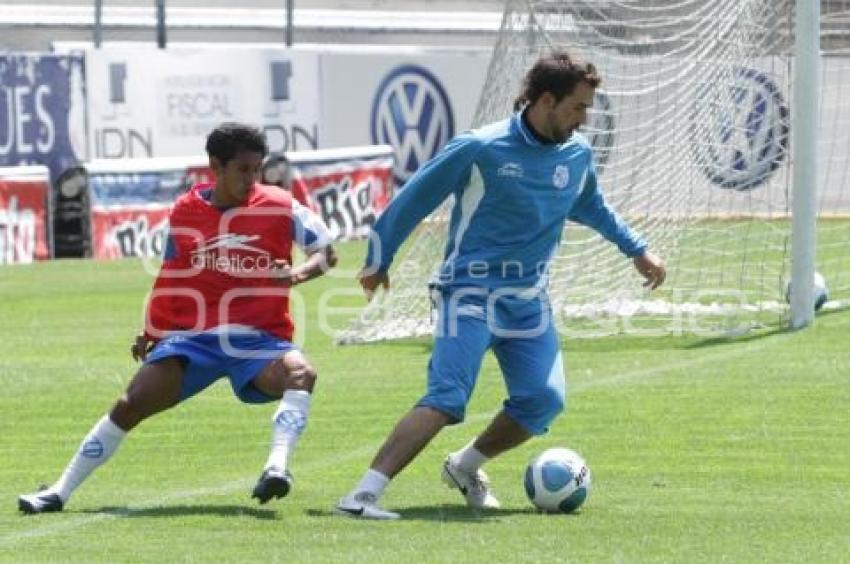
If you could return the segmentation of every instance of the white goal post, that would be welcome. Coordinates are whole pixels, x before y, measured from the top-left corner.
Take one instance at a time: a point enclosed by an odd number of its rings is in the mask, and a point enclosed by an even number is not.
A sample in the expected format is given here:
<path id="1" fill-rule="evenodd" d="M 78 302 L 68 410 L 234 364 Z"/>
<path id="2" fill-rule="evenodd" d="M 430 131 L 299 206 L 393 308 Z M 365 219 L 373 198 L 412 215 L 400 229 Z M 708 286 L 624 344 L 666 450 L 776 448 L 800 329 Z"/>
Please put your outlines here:
<path id="1" fill-rule="evenodd" d="M 545 50 L 559 46 L 597 65 L 603 78 L 585 134 L 594 145 L 601 185 L 607 199 L 668 261 L 668 279 L 663 288 L 649 295 L 628 261 L 596 233 L 569 223 L 550 272 L 550 295 L 560 332 L 579 337 L 630 332 L 728 334 L 766 325 L 803 327 L 812 321 L 812 271 L 824 273 L 833 300 L 826 307 L 841 307 L 850 295 L 850 222 L 850 76 L 850 0 L 823 0 L 823 10 L 812 0 L 508 0 L 473 126 L 507 117 L 526 70 Z M 359 342 L 420 335 L 431 332 L 427 283 L 443 259 L 447 217 L 453 203 L 449 200 L 416 230 L 391 267 L 392 291 L 372 302 L 339 338 L 340 342 Z"/>
<path id="2" fill-rule="evenodd" d="M 793 97 L 794 104 L 792 114 L 793 154 L 792 272 L 790 289 L 791 321 L 792 328 L 801 328 L 810 324 L 814 316 L 811 300 L 815 267 L 816 241 L 816 213 L 817 159 L 817 122 L 819 102 L 820 40 L 820 1 L 796 0 Z"/>

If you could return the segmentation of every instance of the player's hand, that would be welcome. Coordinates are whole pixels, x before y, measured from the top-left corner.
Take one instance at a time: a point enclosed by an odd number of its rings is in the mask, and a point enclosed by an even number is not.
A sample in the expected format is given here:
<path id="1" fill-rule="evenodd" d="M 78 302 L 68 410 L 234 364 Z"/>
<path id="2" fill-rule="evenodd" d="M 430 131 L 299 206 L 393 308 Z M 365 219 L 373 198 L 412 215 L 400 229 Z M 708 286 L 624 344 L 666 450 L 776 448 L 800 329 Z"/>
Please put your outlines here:
<path id="1" fill-rule="evenodd" d="M 286 286 L 291 286 L 297 284 L 296 275 L 293 268 L 288 261 L 281 259 L 276 259 L 269 270 L 269 276 L 277 282 Z"/>
<path id="2" fill-rule="evenodd" d="M 148 339 L 146 335 L 143 333 L 137 336 L 130 350 L 135 361 L 145 361 L 148 353 L 155 343 L 155 341 Z"/>
<path id="3" fill-rule="evenodd" d="M 645 279 L 643 286 L 653 290 L 659 287 L 664 281 L 666 277 L 666 269 L 664 261 L 659 257 L 650 251 L 646 251 L 641 255 L 633 258 L 633 262 L 636 269 Z"/>
<path id="4" fill-rule="evenodd" d="M 387 272 L 373 271 L 369 269 L 363 269 L 358 273 L 357 277 L 363 289 L 368 301 L 371 301 L 374 296 L 376 290 L 379 286 L 383 287 L 386 292 L 390 287 L 390 280 Z"/>

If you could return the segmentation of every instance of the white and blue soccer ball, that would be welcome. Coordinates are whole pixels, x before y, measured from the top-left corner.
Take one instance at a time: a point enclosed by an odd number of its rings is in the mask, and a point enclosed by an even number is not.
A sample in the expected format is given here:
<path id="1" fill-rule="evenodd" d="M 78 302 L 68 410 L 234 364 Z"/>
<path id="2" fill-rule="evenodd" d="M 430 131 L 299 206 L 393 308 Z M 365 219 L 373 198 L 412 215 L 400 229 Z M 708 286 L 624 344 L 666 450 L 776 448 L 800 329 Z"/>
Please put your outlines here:
<path id="1" fill-rule="evenodd" d="M 813 293 L 812 297 L 814 310 L 817 311 L 829 300 L 829 291 L 824 277 L 818 272 L 814 272 L 813 289 Z M 790 281 L 786 288 L 786 301 L 790 304 L 791 288 Z"/>
<path id="2" fill-rule="evenodd" d="M 591 473 L 584 459 L 574 451 L 564 448 L 552 448 L 545 451 L 532 460 L 526 468 L 524 481 L 525 489 L 529 499 L 540 510 L 552 513 L 570 513 L 579 508 L 587 499 L 591 483 Z"/>

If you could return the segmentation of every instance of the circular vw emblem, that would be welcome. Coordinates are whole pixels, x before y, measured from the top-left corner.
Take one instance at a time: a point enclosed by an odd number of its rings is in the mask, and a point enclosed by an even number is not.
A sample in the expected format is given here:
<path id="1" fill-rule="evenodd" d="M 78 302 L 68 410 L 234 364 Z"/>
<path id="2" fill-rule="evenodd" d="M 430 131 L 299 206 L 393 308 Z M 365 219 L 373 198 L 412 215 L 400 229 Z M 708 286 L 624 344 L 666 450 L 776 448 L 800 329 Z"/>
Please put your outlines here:
<path id="1" fill-rule="evenodd" d="M 706 176 L 718 186 L 742 191 L 751 189 L 766 181 L 785 158 L 788 142 L 788 109 L 777 86 L 765 75 L 753 69 L 738 68 L 734 71 L 732 83 L 716 80 L 706 85 L 696 99 L 691 121 L 691 143 L 696 158 Z"/>
<path id="2" fill-rule="evenodd" d="M 432 157 L 454 134 L 454 121 L 448 97 L 438 80 L 426 69 L 413 65 L 404 65 L 395 68 L 383 79 L 374 98 L 371 115 L 371 137 L 374 144 L 389 144 L 394 148 L 397 160 L 394 174 L 396 182 L 401 186 L 426 161 Z"/>

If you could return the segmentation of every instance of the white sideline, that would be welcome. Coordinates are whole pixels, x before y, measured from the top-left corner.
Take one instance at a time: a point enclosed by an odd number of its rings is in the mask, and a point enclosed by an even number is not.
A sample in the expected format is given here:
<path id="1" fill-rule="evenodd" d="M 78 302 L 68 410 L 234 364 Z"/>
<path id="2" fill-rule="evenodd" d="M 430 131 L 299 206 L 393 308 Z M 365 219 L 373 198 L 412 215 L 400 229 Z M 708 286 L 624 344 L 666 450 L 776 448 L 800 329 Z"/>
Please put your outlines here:
<path id="1" fill-rule="evenodd" d="M 0 536 L 0 546 L 10 546 L 18 542 L 64 532 L 105 520 L 122 517 L 178 501 L 198 498 L 207 495 L 221 495 L 250 487 L 251 480 L 236 480 L 221 485 L 178 491 L 140 505 L 128 506 L 126 510 L 114 513 L 104 513 L 86 516 L 64 522 Z M 756 344 L 751 342 L 744 346 L 714 355 L 705 355 L 691 360 L 631 371 L 610 377 L 591 380 L 568 388 L 568 395 L 593 389 L 609 387 L 648 379 L 672 371 L 686 372 L 689 368 L 749 354 L 767 347 L 783 336 L 779 335 Z M 336 456 L 301 466 L 306 470 L 321 468 L 347 460 L 372 454 L 381 445 L 376 444 L 359 447 Z M 476 413 L 468 418 L 463 424 L 446 428 L 445 432 L 456 431 L 470 423 L 490 419 L 495 412 Z M 333 500 L 328 500 L 329 507 Z"/>

